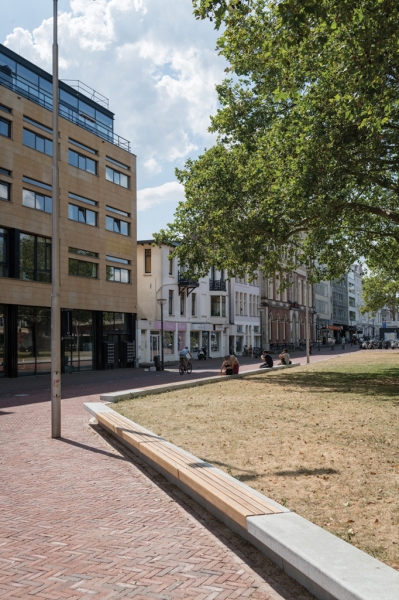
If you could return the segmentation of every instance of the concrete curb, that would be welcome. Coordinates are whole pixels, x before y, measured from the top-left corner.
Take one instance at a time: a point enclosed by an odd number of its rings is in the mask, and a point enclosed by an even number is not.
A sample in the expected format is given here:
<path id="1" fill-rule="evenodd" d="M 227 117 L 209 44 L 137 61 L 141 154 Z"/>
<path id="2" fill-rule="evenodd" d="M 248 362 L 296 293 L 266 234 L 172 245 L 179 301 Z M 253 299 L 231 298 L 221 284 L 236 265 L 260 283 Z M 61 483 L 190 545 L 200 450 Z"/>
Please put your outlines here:
<path id="1" fill-rule="evenodd" d="M 242 488 L 243 493 L 248 490 L 281 510 L 280 514 L 272 514 L 246 517 L 246 529 L 240 525 L 209 502 L 196 490 L 184 483 L 159 464 L 152 460 L 130 445 L 105 425 L 100 424 L 110 433 L 148 464 L 163 475 L 227 525 L 234 531 L 249 541 L 320 600 L 399 600 L 399 572 L 363 552 L 346 542 L 287 509 L 241 482 L 149 431 L 144 430 L 156 439 L 172 447 L 198 464 L 202 463 L 223 478 L 232 480 Z M 84 408 L 95 418 L 101 413 L 112 413 L 122 417 L 107 405 L 99 403 L 84 403 Z M 122 416 L 130 428 L 138 427 L 145 429 Z"/>
<path id="2" fill-rule="evenodd" d="M 233 379 L 242 378 L 251 375 L 261 375 L 273 371 L 287 369 L 300 366 L 300 363 L 294 363 L 290 365 L 278 365 L 269 369 L 259 369 L 247 371 L 234 375 L 226 376 L 213 376 L 200 379 L 196 379 L 175 383 L 152 386 L 145 388 L 139 388 L 108 393 L 100 395 L 100 399 L 107 402 L 115 402 L 126 399 L 131 399 L 142 396 L 158 394 L 164 392 L 210 384 L 222 381 L 224 382 Z"/>

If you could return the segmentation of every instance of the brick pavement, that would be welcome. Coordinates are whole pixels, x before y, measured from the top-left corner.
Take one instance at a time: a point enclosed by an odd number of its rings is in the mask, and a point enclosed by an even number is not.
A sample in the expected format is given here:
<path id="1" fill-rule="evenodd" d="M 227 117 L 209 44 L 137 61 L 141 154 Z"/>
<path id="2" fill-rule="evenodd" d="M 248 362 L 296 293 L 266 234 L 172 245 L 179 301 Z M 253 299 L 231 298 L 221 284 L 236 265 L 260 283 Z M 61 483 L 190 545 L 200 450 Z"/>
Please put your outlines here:
<path id="1" fill-rule="evenodd" d="M 97 395 L 81 396 L 70 386 L 70 398 L 62 401 L 63 439 L 50 439 L 50 413 L 49 392 L 42 388 L 46 383 L 40 377 L 17 381 L 0 381 L 3 393 L 0 403 L 0 598 L 43 598 L 47 599 L 112 598 L 196 599 L 201 600 L 244 598 L 268 600 L 310 600 L 312 596 L 283 573 L 249 544 L 242 540 L 162 477 L 117 447 L 97 428 L 89 426 L 87 413 L 83 411 L 82 402 L 99 400 Z M 22 386 L 27 396 L 17 396 Z"/>

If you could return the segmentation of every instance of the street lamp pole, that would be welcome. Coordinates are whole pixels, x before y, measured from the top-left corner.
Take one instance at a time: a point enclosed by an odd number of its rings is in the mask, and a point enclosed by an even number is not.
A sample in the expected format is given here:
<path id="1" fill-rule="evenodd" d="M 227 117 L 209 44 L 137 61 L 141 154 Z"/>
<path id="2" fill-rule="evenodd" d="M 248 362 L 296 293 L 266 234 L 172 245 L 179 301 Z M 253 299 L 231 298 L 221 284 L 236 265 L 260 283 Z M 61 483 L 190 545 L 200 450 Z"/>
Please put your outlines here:
<path id="1" fill-rule="evenodd" d="M 53 438 L 61 438 L 61 319 L 60 302 L 60 253 L 59 230 L 59 218 L 60 214 L 59 201 L 59 160 L 58 137 L 58 29 L 57 25 L 58 11 L 58 0 L 53 0 L 53 46 L 52 51 L 53 55 L 52 76 L 53 107 L 52 122 L 53 132 L 52 136 L 53 144 L 52 171 L 52 284 L 51 307 L 51 433 Z"/>
<path id="2" fill-rule="evenodd" d="M 157 300 L 157 301 L 161 308 L 161 370 L 164 371 L 164 353 L 163 332 L 163 308 L 166 303 L 166 299 L 161 298 Z"/>
<path id="3" fill-rule="evenodd" d="M 305 296 L 306 302 L 305 325 L 306 329 L 306 355 L 307 363 L 310 363 L 310 353 L 309 332 L 309 287 L 308 283 L 307 274 L 305 280 L 306 292 Z"/>

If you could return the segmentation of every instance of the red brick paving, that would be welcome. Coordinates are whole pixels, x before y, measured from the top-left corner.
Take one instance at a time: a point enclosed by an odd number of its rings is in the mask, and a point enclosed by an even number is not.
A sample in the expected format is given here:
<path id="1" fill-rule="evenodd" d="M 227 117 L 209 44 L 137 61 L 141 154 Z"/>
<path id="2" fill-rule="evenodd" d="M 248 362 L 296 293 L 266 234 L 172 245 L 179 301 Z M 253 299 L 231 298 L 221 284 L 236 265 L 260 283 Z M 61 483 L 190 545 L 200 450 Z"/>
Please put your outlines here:
<path id="1" fill-rule="evenodd" d="M 62 401 L 62 440 L 52 440 L 49 435 L 50 421 L 49 393 L 42 390 L 43 378 L 31 378 L 31 384 L 22 381 L 27 397 L 17 397 L 19 381 L 0 381 L 4 393 L 0 403 L 0 598 L 34 598 L 53 599 L 108 598 L 217 600 L 239 598 L 270 600 L 310 600 L 312 596 L 283 573 L 249 544 L 242 540 L 155 472 L 110 444 L 105 436 L 88 425 L 89 415 L 81 408 L 84 401 L 98 401 L 98 396 L 75 397 Z"/>

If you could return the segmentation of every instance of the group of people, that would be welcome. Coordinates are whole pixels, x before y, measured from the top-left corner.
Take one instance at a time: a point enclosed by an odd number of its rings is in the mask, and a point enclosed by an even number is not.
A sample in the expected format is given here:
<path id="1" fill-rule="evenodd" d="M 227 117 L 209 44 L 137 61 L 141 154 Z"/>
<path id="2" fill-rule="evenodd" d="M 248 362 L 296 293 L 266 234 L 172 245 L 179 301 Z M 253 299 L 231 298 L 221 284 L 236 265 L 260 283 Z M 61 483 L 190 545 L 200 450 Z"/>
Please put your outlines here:
<path id="1" fill-rule="evenodd" d="M 234 354 L 226 355 L 220 369 L 220 375 L 231 375 L 239 373 L 239 362 L 237 358 Z M 261 357 L 263 361 L 259 368 L 273 368 L 273 359 L 270 352 L 264 351 Z M 279 356 L 280 361 L 279 365 L 287 365 L 291 364 L 290 356 L 287 350 L 285 348 Z"/>

